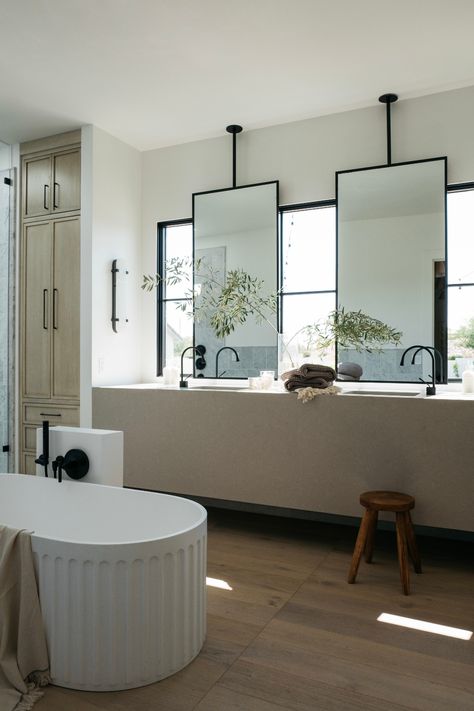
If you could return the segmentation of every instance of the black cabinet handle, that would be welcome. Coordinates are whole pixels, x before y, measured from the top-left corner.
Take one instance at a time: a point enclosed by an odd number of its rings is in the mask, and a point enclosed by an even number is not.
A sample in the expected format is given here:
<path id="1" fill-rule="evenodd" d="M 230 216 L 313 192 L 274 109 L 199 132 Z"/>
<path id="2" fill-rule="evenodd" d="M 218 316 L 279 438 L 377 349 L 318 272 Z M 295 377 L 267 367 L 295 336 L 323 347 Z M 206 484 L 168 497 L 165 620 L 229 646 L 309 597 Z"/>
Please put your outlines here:
<path id="1" fill-rule="evenodd" d="M 57 320 L 57 311 L 58 311 L 57 307 L 58 289 L 54 287 L 53 292 L 53 329 L 57 330 L 58 329 Z"/>
<path id="2" fill-rule="evenodd" d="M 59 196 L 59 183 L 55 182 L 54 181 L 53 188 L 53 208 L 55 209 L 59 208 L 59 199 L 57 202 L 56 197 Z"/>
<path id="3" fill-rule="evenodd" d="M 45 210 L 49 210 L 49 206 L 46 201 L 47 196 L 46 192 L 48 188 L 49 190 L 49 186 L 48 184 L 44 184 L 43 197 L 43 205 Z"/>
<path id="4" fill-rule="evenodd" d="M 43 289 L 43 329 L 47 330 L 48 329 L 47 320 L 47 310 L 46 303 L 48 291 L 47 289 Z"/>
<path id="5" fill-rule="evenodd" d="M 60 417 L 63 415 L 56 413 L 48 413 L 40 412 L 40 416 L 51 417 Z"/>

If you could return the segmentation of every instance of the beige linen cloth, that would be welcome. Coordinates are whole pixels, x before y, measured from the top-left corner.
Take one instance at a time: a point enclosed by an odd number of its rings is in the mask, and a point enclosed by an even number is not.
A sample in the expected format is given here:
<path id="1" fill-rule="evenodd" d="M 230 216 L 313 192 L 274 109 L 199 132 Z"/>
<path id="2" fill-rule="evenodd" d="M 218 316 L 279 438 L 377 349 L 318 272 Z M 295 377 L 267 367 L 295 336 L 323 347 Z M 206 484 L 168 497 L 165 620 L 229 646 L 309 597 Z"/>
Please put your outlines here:
<path id="1" fill-rule="evenodd" d="M 50 682 L 48 653 L 35 576 L 30 534 L 25 531 L 21 531 L 0 525 L 0 711 L 29 711 L 37 700 L 43 695 L 40 688 Z"/>

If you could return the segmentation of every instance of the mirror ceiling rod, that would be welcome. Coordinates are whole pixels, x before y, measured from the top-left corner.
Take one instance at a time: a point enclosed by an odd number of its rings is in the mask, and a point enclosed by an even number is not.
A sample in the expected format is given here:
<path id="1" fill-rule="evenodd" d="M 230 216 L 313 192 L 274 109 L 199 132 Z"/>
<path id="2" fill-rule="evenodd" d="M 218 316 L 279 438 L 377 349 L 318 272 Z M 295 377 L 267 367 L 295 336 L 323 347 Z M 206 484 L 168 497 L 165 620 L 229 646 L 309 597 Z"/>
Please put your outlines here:
<path id="1" fill-rule="evenodd" d="M 232 187 L 235 188 L 237 184 L 236 179 L 236 135 L 243 131 L 242 126 L 235 124 L 233 124 L 226 127 L 226 131 L 232 135 L 233 151 L 233 182 Z"/>
<path id="2" fill-rule="evenodd" d="M 386 114 L 387 136 L 387 165 L 391 165 L 392 161 L 391 160 L 391 104 L 398 100 L 398 96 L 393 93 L 388 93 L 380 96 L 378 100 L 382 103 L 386 104 Z"/>

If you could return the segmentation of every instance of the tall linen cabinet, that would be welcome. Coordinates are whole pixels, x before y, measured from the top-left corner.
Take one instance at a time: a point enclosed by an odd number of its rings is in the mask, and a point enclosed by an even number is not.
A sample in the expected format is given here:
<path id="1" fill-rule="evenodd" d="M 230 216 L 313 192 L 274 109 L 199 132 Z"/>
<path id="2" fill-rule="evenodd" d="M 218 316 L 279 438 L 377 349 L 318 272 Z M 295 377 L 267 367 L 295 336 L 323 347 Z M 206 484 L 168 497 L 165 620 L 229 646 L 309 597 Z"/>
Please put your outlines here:
<path id="1" fill-rule="evenodd" d="M 21 146 L 22 195 L 21 201 L 20 296 L 20 458 L 18 471 L 28 474 L 35 474 L 36 442 L 36 430 L 45 419 L 52 425 L 79 426 L 80 357 L 80 130 L 27 143 Z"/>

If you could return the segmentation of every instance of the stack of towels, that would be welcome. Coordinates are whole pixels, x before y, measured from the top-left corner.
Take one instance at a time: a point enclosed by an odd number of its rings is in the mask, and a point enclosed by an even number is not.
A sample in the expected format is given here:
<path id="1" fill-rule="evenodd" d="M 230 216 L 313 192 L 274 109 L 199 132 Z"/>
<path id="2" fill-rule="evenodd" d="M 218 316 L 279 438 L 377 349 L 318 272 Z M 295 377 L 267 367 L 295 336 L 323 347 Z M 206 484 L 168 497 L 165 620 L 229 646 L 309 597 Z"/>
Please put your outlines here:
<path id="1" fill-rule="evenodd" d="M 300 368 L 288 371 L 282 374 L 281 378 L 287 391 L 291 392 L 299 389 L 308 387 L 320 389 L 325 389 L 332 385 L 336 377 L 336 373 L 334 369 L 328 366 L 317 364 L 303 364 Z"/>

